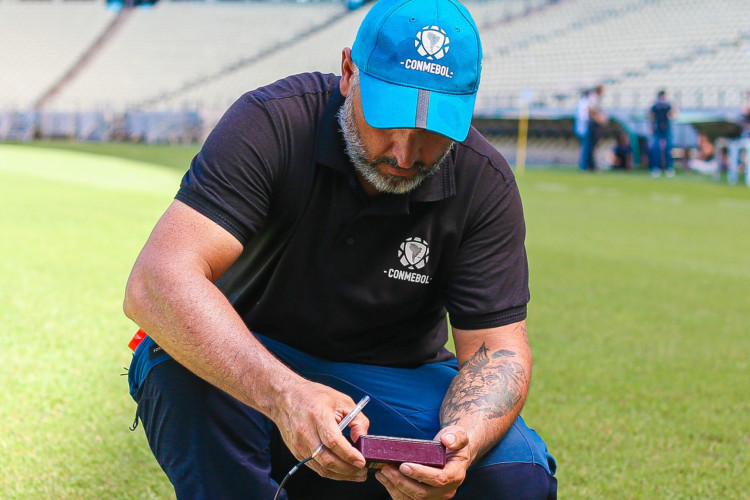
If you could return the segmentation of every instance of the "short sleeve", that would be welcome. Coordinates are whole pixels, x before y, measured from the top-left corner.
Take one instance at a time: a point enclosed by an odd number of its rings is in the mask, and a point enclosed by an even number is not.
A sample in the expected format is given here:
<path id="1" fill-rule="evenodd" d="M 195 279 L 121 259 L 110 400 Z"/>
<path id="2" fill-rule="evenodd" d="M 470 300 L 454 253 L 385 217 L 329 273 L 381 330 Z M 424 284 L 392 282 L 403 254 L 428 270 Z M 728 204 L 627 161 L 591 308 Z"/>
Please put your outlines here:
<path id="1" fill-rule="evenodd" d="M 528 285 L 528 265 L 525 247 L 525 226 L 521 197 L 514 179 L 507 182 L 497 182 L 468 224 L 459 246 L 446 291 L 446 305 L 452 326 L 463 329 L 478 329 L 495 327 L 519 321 L 526 318 L 526 306 L 530 297 Z"/>
<path id="2" fill-rule="evenodd" d="M 183 178 L 176 199 L 182 201 L 222 226 L 244 244 L 259 230 L 269 213 L 273 189 L 284 175 L 284 134 L 275 124 L 267 107 L 249 92 L 233 104 L 224 115 L 208 137 L 203 147 L 193 160 L 190 168 Z"/>

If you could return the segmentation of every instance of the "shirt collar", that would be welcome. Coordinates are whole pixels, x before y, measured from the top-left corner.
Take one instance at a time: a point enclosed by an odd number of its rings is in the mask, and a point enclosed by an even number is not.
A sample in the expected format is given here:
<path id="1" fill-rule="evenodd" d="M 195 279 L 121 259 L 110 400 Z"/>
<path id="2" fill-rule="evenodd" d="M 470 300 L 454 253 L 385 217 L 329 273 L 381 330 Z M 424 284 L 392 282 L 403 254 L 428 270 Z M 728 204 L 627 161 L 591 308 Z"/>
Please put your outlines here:
<path id="1" fill-rule="evenodd" d="M 337 82 L 322 118 L 317 133 L 315 160 L 317 164 L 324 165 L 340 172 L 348 176 L 354 175 L 353 167 L 346 152 L 343 136 L 339 128 L 337 114 L 344 101 L 344 97 L 340 92 Z M 411 202 L 430 202 L 442 200 L 455 195 L 456 190 L 455 181 L 455 147 L 438 173 L 426 179 L 412 192 L 402 195 L 389 195 L 388 198 L 399 199 L 398 204 L 407 204 Z"/>

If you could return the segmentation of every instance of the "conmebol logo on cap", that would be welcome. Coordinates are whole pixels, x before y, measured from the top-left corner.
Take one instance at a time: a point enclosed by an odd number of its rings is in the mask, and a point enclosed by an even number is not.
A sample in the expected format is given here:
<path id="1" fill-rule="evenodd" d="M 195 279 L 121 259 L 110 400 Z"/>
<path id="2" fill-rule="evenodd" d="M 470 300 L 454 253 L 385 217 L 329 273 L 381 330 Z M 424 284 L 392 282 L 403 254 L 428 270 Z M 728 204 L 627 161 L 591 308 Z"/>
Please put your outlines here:
<path id="1" fill-rule="evenodd" d="M 415 46 L 419 55 L 431 60 L 433 59 L 442 59 L 448 51 L 450 40 L 445 31 L 437 26 L 425 26 L 416 34 Z"/>

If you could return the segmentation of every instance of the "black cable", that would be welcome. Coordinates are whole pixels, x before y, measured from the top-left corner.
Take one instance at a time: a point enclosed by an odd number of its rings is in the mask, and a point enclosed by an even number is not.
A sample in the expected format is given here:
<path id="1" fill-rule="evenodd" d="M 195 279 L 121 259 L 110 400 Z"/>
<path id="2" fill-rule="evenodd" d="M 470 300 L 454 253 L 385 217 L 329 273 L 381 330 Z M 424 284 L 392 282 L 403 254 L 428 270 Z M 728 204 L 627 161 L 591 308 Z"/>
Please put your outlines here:
<path id="1" fill-rule="evenodd" d="M 303 465 L 314 458 L 311 456 L 301 461 L 292 468 L 287 474 L 284 478 L 279 485 L 273 500 L 278 500 L 282 490 L 284 486 L 290 477 Z"/>

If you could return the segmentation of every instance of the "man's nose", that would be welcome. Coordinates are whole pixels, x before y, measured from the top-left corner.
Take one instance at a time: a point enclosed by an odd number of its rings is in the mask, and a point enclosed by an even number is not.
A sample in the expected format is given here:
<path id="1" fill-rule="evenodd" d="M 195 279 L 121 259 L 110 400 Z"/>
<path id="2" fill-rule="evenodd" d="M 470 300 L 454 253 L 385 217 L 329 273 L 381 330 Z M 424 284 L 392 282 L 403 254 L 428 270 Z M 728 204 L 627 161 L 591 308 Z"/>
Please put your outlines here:
<path id="1" fill-rule="evenodd" d="M 417 130 L 413 129 L 399 129 L 394 132 L 393 137 L 392 152 L 398 163 L 399 167 L 404 168 L 411 168 L 418 160 L 420 152 Z"/>

